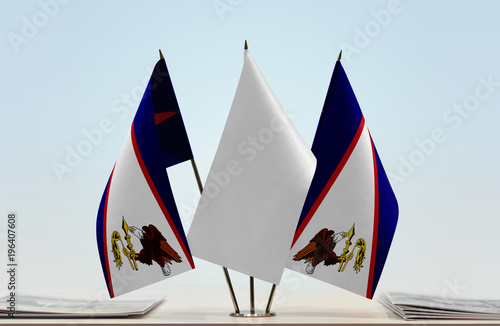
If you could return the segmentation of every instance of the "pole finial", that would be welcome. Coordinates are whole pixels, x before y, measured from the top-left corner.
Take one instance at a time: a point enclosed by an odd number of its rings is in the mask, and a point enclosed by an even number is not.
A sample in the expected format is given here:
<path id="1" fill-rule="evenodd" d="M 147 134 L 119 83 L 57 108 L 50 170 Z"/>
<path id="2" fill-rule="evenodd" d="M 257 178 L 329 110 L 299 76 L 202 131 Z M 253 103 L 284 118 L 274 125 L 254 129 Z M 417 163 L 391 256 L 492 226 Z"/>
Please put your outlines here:
<path id="1" fill-rule="evenodd" d="M 247 40 L 245 40 L 244 49 L 244 50 L 248 50 Z"/>
<path id="2" fill-rule="evenodd" d="M 338 61 L 340 61 L 341 60 L 342 50 L 341 50 L 339 54 L 337 62 Z"/>
<path id="3" fill-rule="evenodd" d="M 164 59 L 164 57 L 160 48 L 159 51 L 160 59 Z"/>

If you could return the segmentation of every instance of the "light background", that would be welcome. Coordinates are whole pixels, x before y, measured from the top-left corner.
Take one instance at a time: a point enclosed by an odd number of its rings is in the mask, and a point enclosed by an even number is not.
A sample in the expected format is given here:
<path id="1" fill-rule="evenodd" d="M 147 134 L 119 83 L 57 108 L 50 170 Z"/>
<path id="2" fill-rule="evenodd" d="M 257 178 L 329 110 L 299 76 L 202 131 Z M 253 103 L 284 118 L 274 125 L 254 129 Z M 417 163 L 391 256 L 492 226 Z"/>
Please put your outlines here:
<path id="1" fill-rule="evenodd" d="M 95 219 L 102 192 L 123 143 L 144 88 L 142 82 L 148 78 L 162 48 L 169 69 L 203 181 L 207 175 L 235 92 L 243 62 L 243 42 L 247 38 L 253 57 L 307 143 L 311 144 L 332 71 L 340 49 L 344 49 L 343 64 L 356 94 L 382 160 L 391 179 L 400 207 L 399 225 L 377 293 L 396 290 L 452 297 L 497 297 L 500 291 L 499 194 L 500 181 L 497 124 L 500 117 L 500 49 L 498 41 L 500 2 L 490 1 L 369 1 L 355 2 L 325 1 L 274 1 L 252 0 L 107 2 L 44 0 L 0 3 L 1 96 L 0 161 L 0 266 L 6 266 L 6 242 L 7 214 L 14 211 L 18 217 L 19 290 L 49 293 L 89 291 L 102 294 L 105 288 L 95 240 Z M 173 295 L 184 289 L 224 289 L 225 283 L 220 267 L 196 259 L 197 269 L 149 287 L 150 291 Z M 188 162 L 168 170 L 186 231 L 190 224 L 198 198 L 196 185 Z M 57 162 L 66 165 L 67 154 L 87 139 L 85 133 L 95 129 L 107 118 L 114 127 L 59 179 L 52 166 Z M 287 271 L 279 289 L 282 302 L 290 292 L 310 289 L 348 293 L 326 284 Z M 417 144 L 431 138 L 436 127 L 443 131 L 445 140 L 422 151 Z M 481 78 L 492 81 L 490 91 L 483 87 L 480 94 L 487 99 L 473 100 Z M 247 291 L 247 278 L 234 273 L 235 288 Z M 465 104 L 475 111 L 463 111 L 460 124 L 453 106 Z M 7 292 L 6 272 L 0 274 L 0 292 Z M 256 284 L 266 290 L 268 284 Z"/>

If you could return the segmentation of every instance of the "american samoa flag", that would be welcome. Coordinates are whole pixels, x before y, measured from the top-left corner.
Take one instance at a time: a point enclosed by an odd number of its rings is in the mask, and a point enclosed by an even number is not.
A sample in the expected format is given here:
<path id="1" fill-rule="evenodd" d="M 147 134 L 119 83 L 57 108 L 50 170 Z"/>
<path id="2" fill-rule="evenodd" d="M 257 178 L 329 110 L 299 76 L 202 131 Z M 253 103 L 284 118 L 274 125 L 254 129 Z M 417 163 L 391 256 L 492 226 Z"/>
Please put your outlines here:
<path id="1" fill-rule="evenodd" d="M 293 241 L 287 267 L 291 269 L 372 299 L 380 278 L 390 247 L 398 219 L 398 204 L 375 147 L 356 98 L 340 61 L 336 63 L 312 147 L 312 151 L 317 159 L 316 171 L 304 205 Z"/>
<path id="2" fill-rule="evenodd" d="M 168 167 L 190 159 L 193 157 L 177 101 L 165 61 L 162 56 L 155 67 L 134 119 L 129 133 L 122 148 L 106 186 L 98 211 L 96 230 L 98 247 L 103 271 L 110 296 L 114 297 L 165 279 L 194 268 L 194 264 L 174 199 L 166 171 Z"/>

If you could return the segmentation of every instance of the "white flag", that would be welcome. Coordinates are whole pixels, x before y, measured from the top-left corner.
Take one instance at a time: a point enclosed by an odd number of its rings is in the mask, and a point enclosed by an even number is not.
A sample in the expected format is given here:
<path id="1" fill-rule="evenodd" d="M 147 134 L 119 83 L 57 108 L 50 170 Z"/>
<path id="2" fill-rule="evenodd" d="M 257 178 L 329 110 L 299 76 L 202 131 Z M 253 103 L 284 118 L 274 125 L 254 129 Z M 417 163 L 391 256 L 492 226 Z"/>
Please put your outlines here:
<path id="1" fill-rule="evenodd" d="M 239 83 L 215 158 L 212 164 L 198 208 L 188 235 L 188 239 L 193 255 L 198 257 L 274 284 L 278 284 L 285 266 L 300 213 L 315 170 L 316 161 L 312 153 L 288 117 L 255 63 L 247 49 L 244 55 L 244 64 Z"/>

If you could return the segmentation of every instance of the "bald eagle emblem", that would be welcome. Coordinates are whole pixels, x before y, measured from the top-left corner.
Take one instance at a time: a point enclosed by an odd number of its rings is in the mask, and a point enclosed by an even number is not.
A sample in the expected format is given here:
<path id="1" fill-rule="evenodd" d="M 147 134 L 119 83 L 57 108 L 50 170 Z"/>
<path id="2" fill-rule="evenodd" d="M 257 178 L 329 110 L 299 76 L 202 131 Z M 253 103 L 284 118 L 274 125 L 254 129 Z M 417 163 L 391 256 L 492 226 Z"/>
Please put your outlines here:
<path id="1" fill-rule="evenodd" d="M 353 268 L 357 273 L 361 270 L 366 250 L 366 244 L 364 239 L 359 238 L 355 243 L 351 252 L 350 249 L 355 232 L 355 224 L 348 232 L 340 232 L 336 233 L 332 230 L 324 228 L 315 235 L 304 248 L 300 250 L 294 255 L 293 260 L 298 261 L 304 260 L 306 264 L 305 270 L 307 274 L 313 274 L 317 266 L 323 262 L 325 266 L 339 264 L 338 272 L 343 272 L 348 263 L 354 256 L 356 249 L 358 249 Z M 345 246 L 341 255 L 337 255 L 334 250 L 337 244 L 345 238 Z"/>
<path id="2" fill-rule="evenodd" d="M 128 245 L 125 246 L 118 231 L 113 231 L 111 239 L 112 250 L 117 269 L 119 269 L 123 266 L 119 243 L 121 244 L 122 252 L 128 260 L 133 270 L 138 270 L 137 261 L 143 264 L 149 265 L 153 265 L 153 262 L 158 263 L 164 276 L 169 276 L 171 272 L 170 265 L 174 262 L 181 263 L 182 259 L 178 253 L 172 248 L 157 227 L 152 224 L 144 226 L 140 229 L 135 226 L 128 226 L 123 216 L 122 218 L 122 228 L 125 234 L 125 240 Z M 138 238 L 143 248 L 137 253 L 134 249 L 129 232 Z"/>

